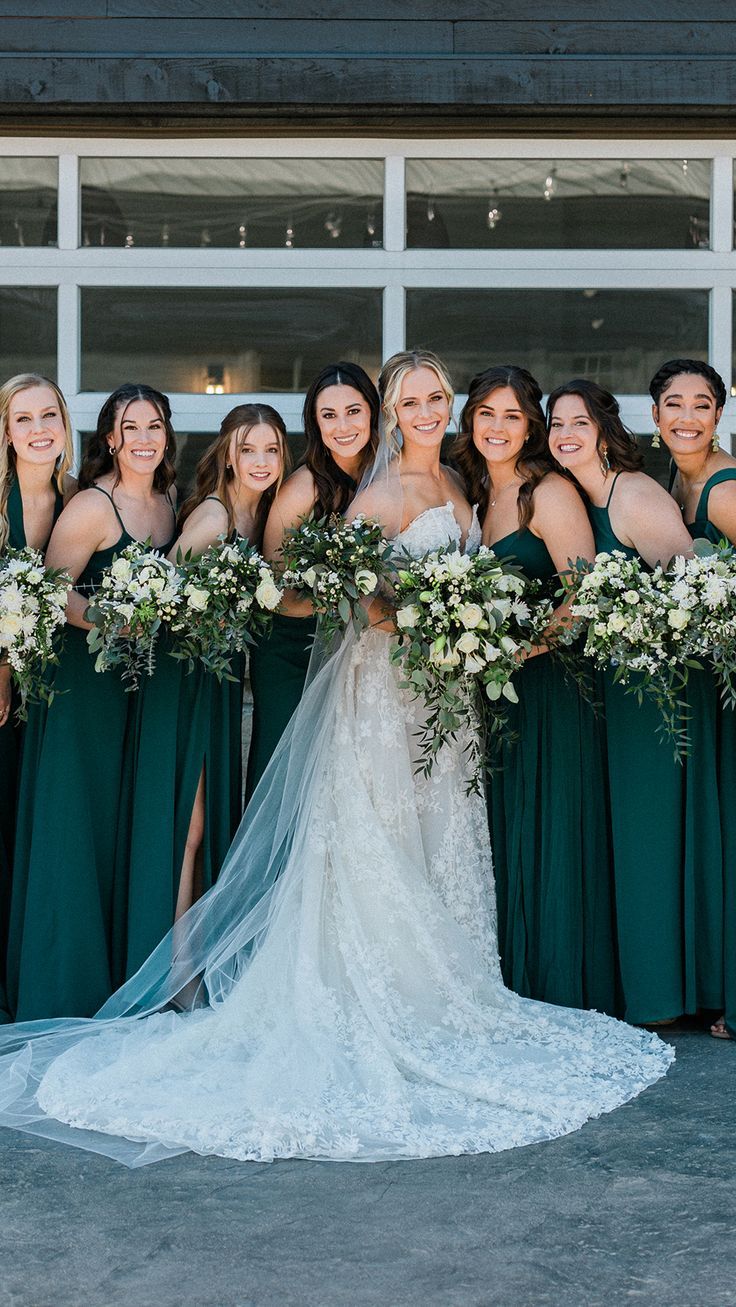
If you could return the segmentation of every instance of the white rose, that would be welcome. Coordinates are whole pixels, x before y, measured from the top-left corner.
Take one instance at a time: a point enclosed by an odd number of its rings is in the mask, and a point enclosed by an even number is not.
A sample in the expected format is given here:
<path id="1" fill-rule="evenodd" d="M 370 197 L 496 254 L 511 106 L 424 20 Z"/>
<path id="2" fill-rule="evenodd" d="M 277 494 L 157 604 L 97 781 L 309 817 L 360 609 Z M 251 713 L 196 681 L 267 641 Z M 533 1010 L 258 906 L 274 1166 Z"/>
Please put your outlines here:
<path id="1" fill-rule="evenodd" d="M 608 628 L 606 622 L 596 622 L 593 629 L 595 634 L 599 636 L 604 636 L 608 634 Z"/>
<path id="2" fill-rule="evenodd" d="M 483 619 L 483 610 L 480 605 L 473 603 L 468 603 L 458 610 L 457 616 L 463 626 L 467 629 L 472 629 L 478 626 Z"/>
<path id="3" fill-rule="evenodd" d="M 440 650 L 434 648 L 430 655 L 430 661 L 433 666 L 441 669 L 450 668 L 459 665 L 461 660 L 460 655 L 457 651 L 450 646 Z"/>
<path id="4" fill-rule="evenodd" d="M 688 624 L 690 620 L 690 613 L 681 609 L 671 610 L 668 614 L 668 625 L 677 631 L 683 630 Z"/>
<path id="5" fill-rule="evenodd" d="M 118 558 L 113 561 L 110 569 L 111 575 L 115 580 L 124 583 L 130 580 L 132 573 L 131 565 L 128 560 L 122 558 Z"/>
<path id="6" fill-rule="evenodd" d="M 402 629 L 415 627 L 420 619 L 420 609 L 415 605 L 408 605 L 398 610 L 396 616 L 397 625 Z"/>
<path id="7" fill-rule="evenodd" d="M 301 580 L 307 587 L 312 588 L 316 580 L 316 570 L 312 567 L 301 573 Z"/>
<path id="8" fill-rule="evenodd" d="M 188 601 L 188 607 L 197 612 L 202 612 L 207 608 L 209 597 L 208 591 L 197 587 L 192 584 L 188 584 L 185 588 L 184 592 Z"/>
<path id="9" fill-rule="evenodd" d="M 458 552 L 454 552 L 445 556 L 444 563 L 447 575 L 452 578 L 460 578 L 464 576 L 473 565 L 473 561 L 471 557 Z"/>
<path id="10" fill-rule="evenodd" d="M 637 591 L 632 590 L 628 590 L 624 592 L 623 598 L 626 603 L 631 605 L 640 603 L 640 597 Z"/>
<path id="11" fill-rule="evenodd" d="M 368 569 L 359 569 L 355 575 L 355 583 L 359 592 L 366 595 L 371 593 L 376 589 L 378 581 L 376 574 Z"/>
<path id="12" fill-rule="evenodd" d="M 471 631 L 467 631 L 456 641 L 456 647 L 462 654 L 473 654 L 480 646 L 480 641 L 477 635 Z"/>
<path id="13" fill-rule="evenodd" d="M 255 598 L 257 603 L 262 607 L 272 612 L 278 605 L 282 597 L 282 591 L 277 587 L 272 578 L 267 576 L 262 579 L 255 592 Z"/>
<path id="14" fill-rule="evenodd" d="M 607 626 L 608 630 L 615 633 L 619 633 L 623 631 L 627 625 L 626 620 L 622 614 L 618 613 L 612 613 L 608 620 Z"/>
<path id="15" fill-rule="evenodd" d="M 470 653 L 465 660 L 465 671 L 470 674 L 474 674 L 483 670 L 486 664 L 482 657 L 474 653 Z"/>

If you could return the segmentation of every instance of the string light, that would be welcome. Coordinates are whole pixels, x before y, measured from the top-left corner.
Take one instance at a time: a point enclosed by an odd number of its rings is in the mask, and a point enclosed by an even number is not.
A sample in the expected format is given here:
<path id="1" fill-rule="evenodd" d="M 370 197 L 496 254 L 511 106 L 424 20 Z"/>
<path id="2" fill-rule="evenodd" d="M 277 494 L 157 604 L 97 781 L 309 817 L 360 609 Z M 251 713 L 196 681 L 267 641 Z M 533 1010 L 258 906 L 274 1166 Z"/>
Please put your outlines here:
<path id="1" fill-rule="evenodd" d="M 552 168 L 546 177 L 544 185 L 543 196 L 545 201 L 549 202 L 555 193 L 557 188 L 557 178 L 556 169 Z"/>
<path id="2" fill-rule="evenodd" d="M 493 231 L 502 218 L 502 212 L 490 198 L 486 221 L 489 230 Z"/>
<path id="3" fill-rule="evenodd" d="M 247 224 L 244 218 L 239 226 L 238 231 L 239 238 L 238 243 L 240 249 L 245 249 L 247 244 Z"/>
<path id="4" fill-rule="evenodd" d="M 285 232 L 285 248 L 293 249 L 294 235 L 293 219 L 289 219 Z"/>
<path id="5" fill-rule="evenodd" d="M 427 199 L 427 208 L 426 212 L 427 216 L 427 221 L 430 223 L 434 222 L 435 218 L 435 204 L 433 195 L 429 195 Z"/>

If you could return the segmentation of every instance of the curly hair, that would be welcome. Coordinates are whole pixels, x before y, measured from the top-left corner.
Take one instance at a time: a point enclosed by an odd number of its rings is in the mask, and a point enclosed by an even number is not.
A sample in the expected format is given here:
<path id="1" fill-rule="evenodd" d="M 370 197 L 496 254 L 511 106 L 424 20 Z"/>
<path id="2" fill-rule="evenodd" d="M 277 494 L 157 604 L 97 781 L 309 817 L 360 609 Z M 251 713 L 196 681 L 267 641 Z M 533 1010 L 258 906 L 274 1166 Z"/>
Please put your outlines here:
<path id="1" fill-rule="evenodd" d="M 403 381 L 407 375 L 416 370 L 425 367 L 435 372 L 451 411 L 454 400 L 454 389 L 446 366 L 434 352 L 419 348 L 399 352 L 390 357 L 383 366 L 378 378 L 378 387 L 381 398 L 384 418 L 384 437 L 391 453 L 398 453 L 401 443 L 398 418 L 396 409 Z"/>
<path id="2" fill-rule="evenodd" d="M 79 489 L 86 489 L 95 484 L 100 477 L 111 472 L 115 474 L 115 485 L 119 484 L 120 476 L 116 456 L 110 453 L 108 441 L 113 432 L 118 414 L 125 411 L 134 402 L 141 400 L 149 402 L 156 410 L 164 424 L 166 439 L 164 456 L 154 473 L 153 489 L 164 495 L 175 481 L 175 465 L 176 441 L 171 419 L 171 407 L 167 396 L 145 384 L 125 383 L 113 392 L 104 403 L 99 413 L 95 432 L 90 438 L 85 451 L 78 479 Z"/>
<path id="3" fill-rule="evenodd" d="M 357 391 L 367 404 L 370 412 L 370 439 L 362 451 L 358 480 L 375 456 L 379 441 L 380 402 L 376 387 L 364 369 L 357 364 L 348 362 L 338 362 L 326 366 L 313 380 L 306 394 L 303 409 L 303 425 L 306 441 L 305 464 L 313 477 L 316 493 L 314 512 L 316 518 L 344 514 L 355 495 L 357 484 L 338 464 L 322 439 L 316 413 L 318 397 L 323 390 L 334 385 L 348 386 Z"/>
<path id="4" fill-rule="evenodd" d="M 555 389 L 548 398 L 546 407 L 548 432 L 556 403 L 564 396 L 571 395 L 580 398 L 589 416 L 597 428 L 597 450 L 600 456 L 606 453 L 610 467 L 615 471 L 638 471 L 643 469 L 644 458 L 634 434 L 625 427 L 620 416 L 620 407 L 614 395 L 595 382 L 585 379 L 574 379 Z"/>
<path id="5" fill-rule="evenodd" d="M 64 395 L 54 381 L 40 374 L 30 372 L 14 375 L 0 387 L 0 551 L 6 546 L 9 533 L 7 503 L 11 488 L 16 477 L 16 454 L 8 439 L 10 405 L 14 396 L 26 390 L 45 386 L 53 391 L 56 397 L 65 432 L 65 443 L 63 452 L 57 460 L 54 472 L 54 479 L 59 493 L 64 494 L 65 478 L 74 461 L 73 434 L 70 417 Z"/>
<path id="6" fill-rule="evenodd" d="M 527 434 L 525 442 L 517 457 L 516 469 L 523 478 L 518 497 L 518 521 L 521 529 L 527 527 L 533 515 L 533 495 L 538 484 L 555 467 L 548 446 L 546 425 L 541 404 L 542 392 L 535 378 L 525 368 L 508 364 L 491 367 L 473 377 L 469 386 L 468 397 L 460 418 L 460 429 L 453 448 L 453 458 L 464 479 L 470 501 L 477 504 L 481 522 L 486 514 L 492 486 L 488 465 L 473 441 L 474 418 L 477 411 L 495 390 L 510 386 L 527 423 Z"/>
<path id="7" fill-rule="evenodd" d="M 711 365 L 699 360 L 681 358 L 668 361 L 659 368 L 649 383 L 649 392 L 654 403 L 658 406 L 661 397 L 675 376 L 682 375 L 695 375 L 703 377 L 713 395 L 718 410 L 724 407 L 727 397 L 727 390 L 722 377 Z"/>
<path id="8" fill-rule="evenodd" d="M 284 420 L 275 408 L 266 404 L 241 404 L 229 411 L 222 421 L 218 435 L 197 463 L 195 488 L 181 507 L 178 522 L 179 531 L 194 509 L 210 496 L 214 496 L 221 501 L 227 512 L 229 534 L 237 530 L 229 488 L 234 482 L 234 470 L 228 463 L 233 433 L 237 433 L 241 441 L 245 440 L 249 432 L 256 426 L 262 424 L 272 428 L 277 438 L 281 456 L 281 470 L 276 482 L 269 486 L 260 497 L 255 517 L 253 544 L 260 548 L 270 506 L 291 462 Z"/>

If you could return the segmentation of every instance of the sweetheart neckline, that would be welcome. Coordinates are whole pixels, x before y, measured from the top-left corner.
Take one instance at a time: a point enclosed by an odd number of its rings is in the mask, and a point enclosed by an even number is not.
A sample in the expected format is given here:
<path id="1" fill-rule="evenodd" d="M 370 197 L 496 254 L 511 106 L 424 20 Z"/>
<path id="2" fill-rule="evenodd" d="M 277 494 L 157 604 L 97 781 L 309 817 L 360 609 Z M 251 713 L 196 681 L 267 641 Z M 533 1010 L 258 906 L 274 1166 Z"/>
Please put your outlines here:
<path id="1" fill-rule="evenodd" d="M 431 506 L 420 513 L 408 523 L 408 525 L 399 532 L 396 539 L 400 539 L 404 535 L 419 521 L 424 517 L 431 513 L 444 510 L 449 508 L 455 522 L 459 529 L 462 538 L 464 530 L 456 514 L 453 499 L 449 499 L 442 504 Z M 465 544 L 466 543 L 472 529 L 473 524 L 477 519 L 477 509 L 473 505 L 472 512 L 471 523 L 466 534 Z"/>

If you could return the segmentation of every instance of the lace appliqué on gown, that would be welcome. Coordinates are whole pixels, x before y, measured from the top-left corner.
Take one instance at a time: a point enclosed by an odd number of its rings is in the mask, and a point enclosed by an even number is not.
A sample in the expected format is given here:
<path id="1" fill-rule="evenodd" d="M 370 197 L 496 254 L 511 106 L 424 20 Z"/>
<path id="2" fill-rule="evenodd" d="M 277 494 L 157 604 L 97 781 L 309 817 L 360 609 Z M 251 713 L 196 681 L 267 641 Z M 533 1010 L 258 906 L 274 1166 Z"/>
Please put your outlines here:
<path id="1" fill-rule="evenodd" d="M 504 988 L 498 964 L 491 860 L 484 802 L 467 792 L 468 773 L 463 739 L 444 749 L 430 778 L 415 774 L 415 734 L 423 706 L 400 690 L 389 658 L 390 636 L 373 630 L 340 651 L 335 666 L 333 723 L 321 747 L 304 835 L 295 840 L 286 869 L 277 883 L 268 927 L 229 995 L 215 1006 L 183 1016 L 168 1013 L 114 1024 L 55 1058 L 39 1086 L 38 1101 L 47 1114 L 75 1127 L 245 1160 L 290 1157 L 373 1160 L 499 1150 L 565 1134 L 636 1095 L 666 1072 L 673 1052 L 656 1037 L 604 1016 L 525 1001 Z M 460 529 L 449 504 L 421 514 L 395 542 L 415 555 L 460 541 Z M 466 547 L 477 549 L 481 534 L 475 518 Z"/>

